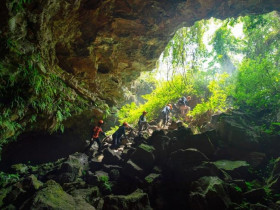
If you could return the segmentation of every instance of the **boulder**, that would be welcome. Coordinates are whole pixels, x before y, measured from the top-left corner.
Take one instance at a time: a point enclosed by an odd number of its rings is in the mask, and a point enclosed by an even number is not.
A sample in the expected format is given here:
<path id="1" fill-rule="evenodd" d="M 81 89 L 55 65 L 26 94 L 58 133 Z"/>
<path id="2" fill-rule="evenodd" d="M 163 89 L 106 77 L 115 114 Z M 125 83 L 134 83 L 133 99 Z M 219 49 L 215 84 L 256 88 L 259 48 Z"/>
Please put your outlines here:
<path id="1" fill-rule="evenodd" d="M 127 161 L 123 168 L 121 172 L 122 172 L 123 175 L 131 178 L 134 179 L 140 178 L 144 176 L 145 175 L 145 171 L 131 160 L 130 160 L 128 161 Z"/>
<path id="2" fill-rule="evenodd" d="M 167 163 L 168 168 L 172 170 L 181 170 L 190 167 L 195 166 L 200 164 L 204 161 L 208 161 L 208 158 L 202 153 L 196 149 L 192 148 L 188 148 L 190 149 L 181 149 L 171 153 Z"/>
<path id="3" fill-rule="evenodd" d="M 96 158 L 92 158 L 89 162 L 89 167 L 91 171 L 93 171 L 100 170 L 102 167 L 102 163 L 99 159 L 95 157 Z"/>
<path id="4" fill-rule="evenodd" d="M 106 176 L 107 178 L 109 176 L 107 172 L 101 171 L 96 171 L 95 174 L 98 178 Z"/>
<path id="5" fill-rule="evenodd" d="M 115 152 L 112 149 L 108 148 L 106 149 L 104 149 L 103 153 L 104 157 L 102 161 L 103 164 L 117 164 L 115 165 L 121 164 L 121 158 L 119 154 Z"/>
<path id="6" fill-rule="evenodd" d="M 115 169 L 116 170 L 120 170 L 123 168 L 121 166 L 117 165 L 108 165 L 104 164 L 103 167 L 103 171 L 107 172 L 108 174 L 111 170 Z"/>
<path id="7" fill-rule="evenodd" d="M 124 148 L 124 149 L 121 156 L 124 161 L 124 162 L 128 161 L 132 153 L 133 154 L 135 152 L 136 148 L 132 147 L 128 148 Z M 139 144 L 141 144 L 140 142 Z"/>
<path id="8" fill-rule="evenodd" d="M 147 176 L 145 178 L 146 183 L 151 184 L 152 184 L 161 178 L 161 174 L 152 173 Z"/>
<path id="9" fill-rule="evenodd" d="M 257 188 L 259 189 L 254 189 L 250 191 L 246 192 L 243 194 L 246 199 L 251 203 L 257 203 L 261 201 L 264 201 L 264 198 L 266 194 L 265 190 L 262 188 Z"/>
<path id="10" fill-rule="evenodd" d="M 152 140 L 151 145 L 155 148 L 154 152 L 155 156 L 155 160 L 157 164 L 162 165 L 165 163 L 168 157 L 169 152 L 170 154 L 169 146 L 171 142 L 171 139 L 169 137 L 165 136 L 158 136 L 157 138 L 153 138 L 153 142 Z"/>
<path id="11" fill-rule="evenodd" d="M 209 176 L 211 177 L 203 177 L 201 178 L 197 181 L 193 182 L 191 188 L 191 192 L 189 198 L 191 209 L 227 209 L 230 205 L 231 201 L 225 190 L 225 185 L 223 181 L 217 177 L 213 177 Z"/>
<path id="12" fill-rule="evenodd" d="M 155 148 L 152 146 L 145 144 L 141 144 L 131 156 L 130 158 L 132 162 L 133 162 L 143 169 L 144 170 L 148 172 L 152 169 L 154 165 L 155 159 L 153 152 L 155 151 Z"/>
<path id="13" fill-rule="evenodd" d="M 76 189 L 69 192 L 69 194 L 73 196 L 75 198 L 81 197 L 79 198 L 81 198 L 87 202 L 92 205 L 94 205 L 95 200 L 100 196 L 100 192 L 98 187 L 96 185 L 95 187 L 84 189 Z"/>
<path id="14" fill-rule="evenodd" d="M 176 140 L 174 144 L 172 144 L 171 151 L 175 151 L 179 149 L 195 148 L 203 153 L 207 156 L 210 157 L 214 155 L 215 149 L 212 143 L 207 135 L 203 134 L 199 134 L 195 135 L 191 135 L 184 139 L 180 138 L 179 137 L 177 142 Z"/>
<path id="15" fill-rule="evenodd" d="M 65 182 L 62 186 L 64 191 L 68 192 L 67 193 L 74 190 L 79 189 L 83 189 L 88 188 L 88 186 L 85 181 L 77 180 L 76 182 L 66 183 Z"/>
<path id="16" fill-rule="evenodd" d="M 31 175 L 27 177 L 16 183 L 12 185 L 10 189 L 7 189 L 6 193 L 5 191 L 3 192 L 7 194 L 5 195 L 3 195 L 3 203 L 7 205 L 8 204 L 12 204 L 18 207 L 29 197 L 37 190 L 41 187 L 42 187 L 43 183 L 37 180 L 37 178 L 33 175 Z"/>
<path id="17" fill-rule="evenodd" d="M 236 148 L 236 153 L 231 153 L 234 154 L 240 158 L 238 151 L 242 151 L 251 152 L 259 151 L 260 150 L 260 146 L 259 142 L 261 138 L 260 137 L 257 128 L 253 127 L 250 126 L 254 120 L 252 117 L 245 114 L 244 113 L 235 111 L 229 114 L 224 113 L 220 115 L 219 120 L 217 127 L 217 131 L 218 133 L 221 137 L 224 142 L 224 143 L 228 144 L 230 148 Z"/>
<path id="18" fill-rule="evenodd" d="M 178 126 L 176 122 L 174 121 L 173 120 L 169 126 L 168 125 L 168 130 L 174 130 L 178 128 Z"/>
<path id="19" fill-rule="evenodd" d="M 165 180 L 169 180 L 169 182 L 173 185 L 177 185 L 184 188 L 184 186 L 190 184 L 190 182 L 200 177 L 204 174 L 210 174 L 209 169 L 201 168 L 194 168 L 202 164 L 203 161 L 207 161 L 208 159 L 204 154 L 195 149 L 191 148 L 189 149 L 183 150 L 179 150 L 172 153 L 171 154 L 168 160 L 165 168 L 163 168 L 163 172 Z"/>
<path id="20" fill-rule="evenodd" d="M 27 177 L 22 181 L 22 185 L 23 189 L 30 192 L 31 190 L 31 192 L 35 192 L 37 190 L 42 186 L 43 186 L 43 183 L 40 181 L 32 174 L 33 175 L 31 175 Z"/>
<path id="21" fill-rule="evenodd" d="M 3 204 L 5 205 L 12 204 L 17 207 L 18 207 L 29 197 L 28 192 L 26 192 L 23 188 L 21 183 L 20 182 L 16 182 L 12 187 L 7 193 L 3 200 Z"/>
<path id="22" fill-rule="evenodd" d="M 83 171 L 86 171 L 88 168 L 89 167 L 88 162 L 88 156 L 82 153 L 76 153 L 74 154 L 69 156 L 66 162 L 63 162 L 57 172 L 56 171 L 57 176 L 53 178 L 58 182 L 61 183 L 69 182 L 72 182 L 79 177 L 80 177 L 83 175 Z"/>
<path id="23" fill-rule="evenodd" d="M 223 180 L 231 180 L 231 178 L 227 173 L 220 169 L 214 164 L 210 162 L 203 162 L 203 163 L 197 166 L 192 167 L 184 170 L 185 173 L 184 178 L 189 182 L 195 181 L 196 180 L 202 177 L 207 176 L 214 176 L 218 177 Z"/>
<path id="24" fill-rule="evenodd" d="M 265 153 L 257 152 L 250 152 L 246 158 L 246 160 L 252 167 L 256 168 L 264 166 L 265 163 L 267 163 L 267 158 Z"/>
<path id="25" fill-rule="evenodd" d="M 232 178 L 236 179 L 240 179 L 249 178 L 250 176 L 250 174 L 248 170 L 250 165 L 245 161 L 238 161 L 222 160 L 218 160 L 220 161 L 213 162 L 218 168 L 223 170 L 227 172 Z"/>
<path id="26" fill-rule="evenodd" d="M 191 129 L 192 128 L 187 128 L 183 126 L 182 126 L 180 127 L 179 127 L 177 131 L 174 132 L 175 137 L 179 140 L 183 140 L 188 139 L 192 134 L 193 136 L 193 133 Z"/>
<path id="27" fill-rule="evenodd" d="M 78 199 L 73 198 L 72 196 L 65 192 L 59 184 L 52 180 L 50 180 L 44 185 L 42 189 L 35 193 L 35 194 L 30 201 L 30 206 L 25 206 L 25 208 L 28 208 L 33 210 L 40 209 L 69 209 L 67 210 L 76 209 L 90 209 L 94 210 L 95 208 L 80 198 Z"/>
<path id="28" fill-rule="evenodd" d="M 88 173 L 87 171 L 87 174 L 85 178 L 85 181 L 90 185 L 97 185 L 98 183 L 98 177 L 93 173 L 89 171 Z"/>
<path id="29" fill-rule="evenodd" d="M 104 197 L 104 204 L 103 209 L 106 210 L 114 209 L 117 210 L 129 210 L 133 209 L 134 210 L 141 210 L 143 209 L 148 210 L 152 210 L 152 208 L 150 206 L 148 195 L 141 190 L 139 189 L 134 192 L 128 195 L 109 195 Z"/>

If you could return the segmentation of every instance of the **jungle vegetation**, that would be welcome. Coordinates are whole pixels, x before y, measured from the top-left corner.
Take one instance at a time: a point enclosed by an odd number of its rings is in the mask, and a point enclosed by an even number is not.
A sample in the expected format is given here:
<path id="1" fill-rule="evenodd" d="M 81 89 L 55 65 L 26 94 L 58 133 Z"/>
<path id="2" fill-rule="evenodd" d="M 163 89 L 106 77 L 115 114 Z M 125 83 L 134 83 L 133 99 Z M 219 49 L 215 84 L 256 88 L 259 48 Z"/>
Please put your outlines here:
<path id="1" fill-rule="evenodd" d="M 280 42 L 280 15 L 276 12 L 272 12 L 264 15 L 240 17 L 236 19 L 230 18 L 223 21 L 217 19 L 203 20 L 195 23 L 192 27 L 184 28 L 178 30 L 173 38 L 168 44 L 159 61 L 158 67 L 153 73 L 149 73 L 149 80 L 157 87 L 149 94 L 142 96 L 146 101 L 141 104 L 127 104 L 121 108 L 118 114 L 120 123 L 126 121 L 132 124 L 136 123 L 143 110 L 148 112 L 147 119 L 151 120 L 156 118 L 164 106 L 169 103 L 176 103 L 180 97 L 189 95 L 196 99 L 198 103 L 188 115 L 194 119 L 198 118 L 207 112 L 211 114 L 218 112 L 222 112 L 230 108 L 242 108 L 248 112 L 252 111 L 273 110 L 279 111 L 280 97 L 280 72 L 279 68 Z"/>

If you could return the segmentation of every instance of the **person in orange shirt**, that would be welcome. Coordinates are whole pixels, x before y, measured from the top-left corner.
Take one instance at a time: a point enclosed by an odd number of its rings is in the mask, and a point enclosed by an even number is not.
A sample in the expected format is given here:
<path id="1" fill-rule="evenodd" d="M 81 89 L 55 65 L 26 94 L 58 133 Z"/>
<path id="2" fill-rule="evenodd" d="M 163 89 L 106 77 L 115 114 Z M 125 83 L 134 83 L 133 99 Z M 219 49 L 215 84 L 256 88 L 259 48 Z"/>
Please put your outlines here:
<path id="1" fill-rule="evenodd" d="M 106 137 L 106 135 L 103 131 L 101 127 L 103 124 L 104 123 L 103 120 L 99 120 L 98 125 L 93 128 L 91 136 L 92 136 L 91 139 L 91 141 L 89 145 L 85 150 L 85 151 L 89 150 L 95 141 L 97 142 L 98 146 L 98 150 L 100 153 L 101 149 L 101 142 L 99 136 L 101 134 Z"/>

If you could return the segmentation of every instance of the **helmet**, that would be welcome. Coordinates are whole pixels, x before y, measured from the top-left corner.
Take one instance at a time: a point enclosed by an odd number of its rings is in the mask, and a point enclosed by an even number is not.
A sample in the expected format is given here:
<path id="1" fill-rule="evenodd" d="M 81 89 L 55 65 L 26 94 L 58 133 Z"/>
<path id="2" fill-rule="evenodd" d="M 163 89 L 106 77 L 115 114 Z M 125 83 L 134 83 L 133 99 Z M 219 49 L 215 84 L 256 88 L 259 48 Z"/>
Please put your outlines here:
<path id="1" fill-rule="evenodd" d="M 128 124 L 129 123 L 125 122 L 124 121 L 123 126 L 128 126 Z"/>
<path id="2" fill-rule="evenodd" d="M 143 114 L 147 114 L 147 111 L 143 111 Z"/>
<path id="3" fill-rule="evenodd" d="M 187 99 L 190 100 L 191 100 L 191 96 L 187 96 Z"/>
<path id="4" fill-rule="evenodd" d="M 172 104 L 170 104 L 166 105 L 170 107 L 170 109 L 173 109 Z"/>
<path id="5" fill-rule="evenodd" d="M 103 120 L 99 120 L 98 123 L 99 124 L 103 124 L 104 123 Z"/>

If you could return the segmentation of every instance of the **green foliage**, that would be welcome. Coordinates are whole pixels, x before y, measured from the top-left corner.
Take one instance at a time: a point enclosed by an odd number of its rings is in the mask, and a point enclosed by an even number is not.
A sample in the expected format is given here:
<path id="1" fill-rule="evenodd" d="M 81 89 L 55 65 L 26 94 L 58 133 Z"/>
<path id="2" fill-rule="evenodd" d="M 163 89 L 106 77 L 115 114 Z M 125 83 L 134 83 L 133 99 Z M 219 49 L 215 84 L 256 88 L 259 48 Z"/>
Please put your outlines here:
<path id="1" fill-rule="evenodd" d="M 104 189 L 110 191 L 111 193 L 112 189 L 112 185 L 113 186 L 111 182 L 109 181 L 109 177 L 107 176 L 99 176 L 98 179 L 101 184 L 101 187 L 104 187 Z"/>
<path id="2" fill-rule="evenodd" d="M 149 184 L 151 184 L 152 183 L 154 179 L 151 177 L 147 176 L 146 178 L 145 176 L 145 181 Z"/>
<path id="3" fill-rule="evenodd" d="M 2 186 L 2 187 L 9 183 L 11 183 L 15 182 L 19 180 L 19 174 L 9 174 L 1 171 L 0 174 L 0 186 Z"/>
<path id="4" fill-rule="evenodd" d="M 254 180 L 250 182 L 245 182 L 246 185 L 248 190 L 249 191 L 253 189 L 256 189 L 261 187 L 260 183 L 256 180 Z"/>
<path id="5" fill-rule="evenodd" d="M 246 105 L 261 110 L 261 109 L 278 107 L 280 100 L 280 73 L 278 69 L 273 64 L 269 59 L 265 58 L 258 58 L 255 60 L 247 59 L 243 61 L 239 68 L 237 77 L 236 86 L 234 94 L 235 99 L 237 105 Z"/>
<path id="6" fill-rule="evenodd" d="M 236 186 L 234 187 L 237 192 L 242 192 L 242 189 L 240 187 Z"/>
<path id="7" fill-rule="evenodd" d="M 17 0 L 13 3 L 12 7 L 12 11 L 17 12 L 15 13 L 22 11 L 24 9 L 24 5 L 26 4 L 30 4 L 32 0 Z"/>
<path id="8" fill-rule="evenodd" d="M 67 86 L 59 77 L 54 74 L 45 74 L 39 69 L 42 62 L 40 56 L 36 54 L 30 56 L 22 55 L 18 55 L 15 50 L 11 51 L 11 52 L 15 59 L 20 59 L 13 62 L 16 64 L 6 63 L 3 60 L 0 64 L 0 98 L 1 96 L 0 110 L 4 114 L 0 116 L 0 148 L 9 141 L 14 140 L 23 130 L 35 127 L 42 118 L 47 118 L 50 120 L 49 125 L 49 131 L 52 132 L 59 130 L 63 133 L 64 129 L 63 122 L 73 114 L 79 113 L 90 105 L 88 101 L 77 95 L 75 91 Z M 15 44 L 10 44 L 16 49 L 17 45 Z"/>
<path id="9" fill-rule="evenodd" d="M 252 182 L 245 182 L 246 185 L 248 190 L 249 190 L 249 191 L 253 189 L 254 185 Z"/>
<path id="10" fill-rule="evenodd" d="M 255 16 L 241 17 L 237 19 L 228 19 L 224 21 L 214 20 L 202 21 L 198 22 L 192 27 L 180 29 L 168 44 L 163 54 L 163 59 L 170 67 L 166 73 L 166 80 L 157 81 L 154 91 L 150 94 L 144 95 L 145 103 L 138 105 L 134 103 L 126 105 L 121 109 L 118 115 L 121 122 L 126 121 L 130 123 L 136 123 L 143 110 L 148 111 L 147 119 L 157 119 L 161 109 L 168 103 L 175 103 L 181 96 L 186 94 L 199 97 L 202 101 L 188 114 L 196 119 L 207 113 L 212 114 L 218 111 L 223 111 L 232 105 L 243 107 L 256 108 L 260 110 L 266 108 L 276 108 L 280 101 L 280 73 L 278 69 L 280 42 L 275 40 L 280 33 L 280 19 L 276 12 L 260 16 Z M 206 32 L 211 24 L 211 21 L 221 25 L 218 26 L 211 39 L 205 42 Z M 232 28 L 239 24 L 243 30 L 243 35 L 239 37 L 233 35 Z M 236 56 L 242 57 L 247 56 L 240 65 L 236 65 Z M 264 44 L 268 47 L 262 51 L 265 53 L 261 55 L 261 49 Z M 212 50 L 207 49 L 206 45 L 212 45 Z M 233 74 L 226 74 L 221 72 L 228 72 Z M 234 104 L 229 100 L 234 99 Z M 259 56 L 251 56 L 256 53 Z"/>
<path id="11" fill-rule="evenodd" d="M 141 104 L 137 106 L 135 103 L 128 104 L 122 107 L 118 114 L 119 119 L 120 123 L 125 121 L 131 124 L 135 124 L 138 120 L 144 110 L 148 111 L 147 117 L 147 121 L 157 117 L 160 112 L 166 104 L 175 102 L 183 95 L 181 94 L 186 94 L 191 92 L 195 92 L 193 89 L 193 85 L 189 84 L 186 84 L 185 78 L 184 78 L 179 75 L 173 77 L 172 81 L 163 81 L 158 83 L 152 93 L 142 96 L 146 100 L 146 104 Z"/>
<path id="12" fill-rule="evenodd" d="M 195 119 L 199 118 L 200 116 L 208 111 L 213 114 L 214 113 L 218 111 L 224 111 L 228 105 L 227 104 L 226 100 L 229 92 L 231 92 L 228 90 L 232 87 L 230 85 L 226 83 L 227 79 L 229 75 L 225 73 L 220 75 L 218 73 L 216 76 L 217 80 L 212 80 L 208 86 L 209 92 L 212 94 L 206 102 L 202 101 L 202 103 L 196 105 L 196 106 L 188 115 L 193 117 Z"/>
<path id="13" fill-rule="evenodd" d="M 109 136 L 113 134 L 114 132 L 118 130 L 119 126 L 114 126 L 116 127 L 111 127 L 110 130 L 106 132 L 107 136 Z"/>

